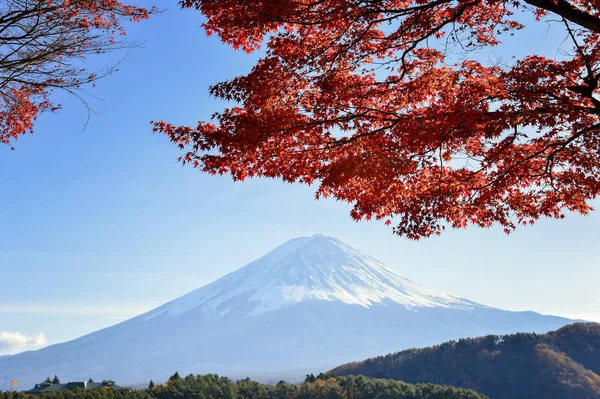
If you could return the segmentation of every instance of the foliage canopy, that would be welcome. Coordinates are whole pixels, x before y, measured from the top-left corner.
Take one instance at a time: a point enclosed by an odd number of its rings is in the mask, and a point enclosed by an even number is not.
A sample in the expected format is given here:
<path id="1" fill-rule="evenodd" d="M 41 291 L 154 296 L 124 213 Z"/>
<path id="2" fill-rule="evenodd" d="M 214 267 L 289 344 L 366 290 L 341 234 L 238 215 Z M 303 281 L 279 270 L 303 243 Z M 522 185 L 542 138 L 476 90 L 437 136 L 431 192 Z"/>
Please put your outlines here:
<path id="1" fill-rule="evenodd" d="M 154 129 L 166 134 L 184 152 L 180 160 L 211 174 L 229 174 L 236 180 L 257 176 L 318 185 L 317 198 L 330 196 L 353 205 L 351 216 L 357 220 L 379 219 L 394 225 L 394 233 L 415 239 L 441 233 L 446 226 L 461 228 L 471 224 L 484 227 L 500 224 L 508 234 L 520 224 L 533 223 L 541 217 L 563 218 L 566 210 L 585 214 L 591 210 L 590 201 L 600 193 L 600 101 L 597 97 L 600 61 L 600 23 L 598 3 L 590 0 L 326 0 L 311 2 L 293 0 L 183 0 L 182 7 L 200 10 L 207 19 L 204 28 L 235 48 L 252 53 L 264 44 L 265 52 L 249 73 L 210 87 L 211 95 L 234 104 L 215 115 L 212 122 L 201 121 L 195 126 L 178 126 L 162 121 L 154 123 Z M 503 38 L 525 29 L 525 22 L 539 29 L 549 24 L 565 34 L 561 57 L 549 58 L 534 52 L 541 43 L 531 43 L 531 54 L 519 59 L 486 61 L 490 48 L 501 45 Z"/>
<path id="2" fill-rule="evenodd" d="M 59 106 L 50 102 L 49 95 L 53 90 L 65 90 L 76 95 L 78 90 L 84 85 L 95 81 L 112 71 L 87 71 L 82 61 L 91 55 L 104 53 L 125 46 L 123 22 L 128 20 L 135 22 L 148 18 L 155 10 L 125 4 L 117 0 L 3 0 L 0 5 L 0 143 L 10 145 L 21 135 L 32 131 L 34 123 L 40 112 L 56 110 Z"/>

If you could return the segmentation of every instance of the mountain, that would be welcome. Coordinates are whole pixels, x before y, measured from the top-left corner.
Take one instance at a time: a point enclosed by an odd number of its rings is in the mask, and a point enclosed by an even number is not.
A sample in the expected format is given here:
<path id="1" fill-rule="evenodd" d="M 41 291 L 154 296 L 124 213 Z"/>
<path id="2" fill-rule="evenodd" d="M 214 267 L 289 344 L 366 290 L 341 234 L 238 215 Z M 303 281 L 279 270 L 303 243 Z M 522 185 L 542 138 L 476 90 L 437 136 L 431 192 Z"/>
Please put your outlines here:
<path id="1" fill-rule="evenodd" d="M 495 399 L 531 398 L 578 399 L 600 399 L 600 323 L 577 323 L 546 334 L 518 334 L 501 336 L 495 335 L 472 339 L 462 339 L 423 349 L 413 349 L 340 366 L 331 370 L 326 374 L 339 376 L 354 375 L 400 380 L 411 383 L 436 383 L 475 390 Z"/>
<path id="2" fill-rule="evenodd" d="M 38 350 L 0 358 L 0 375 L 16 378 L 24 389 L 50 375 L 59 375 L 63 380 L 112 379 L 122 384 L 164 379 L 177 369 L 181 374 L 214 372 L 232 376 L 247 376 L 269 380 L 323 370 L 345 362 L 397 350 L 434 344 L 463 336 L 509 333 L 519 331 L 546 332 L 567 324 L 570 320 L 528 312 L 511 312 L 492 308 L 431 289 L 401 276 L 381 263 L 333 238 L 317 235 L 289 241 L 257 260 L 216 281 L 142 315 L 71 341 Z"/>

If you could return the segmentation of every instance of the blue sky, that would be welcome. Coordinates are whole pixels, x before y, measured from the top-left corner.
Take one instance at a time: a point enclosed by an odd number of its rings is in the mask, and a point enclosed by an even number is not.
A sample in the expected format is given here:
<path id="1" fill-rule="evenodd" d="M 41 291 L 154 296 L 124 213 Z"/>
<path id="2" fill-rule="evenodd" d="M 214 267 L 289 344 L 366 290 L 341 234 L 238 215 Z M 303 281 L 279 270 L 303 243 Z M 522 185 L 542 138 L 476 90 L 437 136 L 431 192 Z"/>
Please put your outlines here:
<path id="1" fill-rule="evenodd" d="M 174 2 L 161 16 L 129 28 L 130 38 L 145 41 L 140 48 L 132 49 L 117 73 L 103 80 L 91 91 L 90 103 L 99 115 L 92 115 L 85 130 L 86 110 L 78 101 L 60 94 L 56 97 L 65 109 L 40 117 L 35 134 L 20 138 L 15 151 L 0 147 L 0 178 L 3 188 L 0 198 L 0 334 L 11 332 L 11 344 L 0 345 L 0 354 L 68 340 L 143 312 L 211 281 L 251 261 L 289 239 L 320 233 L 333 236 L 379 259 L 403 275 L 435 288 L 492 306 L 600 320 L 600 253 L 598 249 L 600 213 L 586 217 L 571 216 L 561 221 L 546 220 L 507 236 L 498 228 L 447 232 L 441 237 L 414 242 L 395 237 L 387 227 L 377 223 L 355 223 L 350 219 L 348 206 L 331 200 L 315 202 L 312 187 L 293 186 L 277 181 L 256 180 L 234 184 L 229 178 L 207 176 L 177 163 L 178 151 L 162 136 L 151 133 L 150 121 L 162 119 L 180 124 L 192 124 L 224 106 L 207 96 L 208 85 L 247 72 L 258 56 L 232 51 L 217 39 L 203 36 L 200 13 L 179 10 Z M 544 29 L 530 34 L 530 40 L 514 39 L 509 50 L 520 56 L 533 48 L 534 36 L 554 52 L 561 37 L 546 33 Z M 111 55 L 113 63 L 126 54 Z"/>

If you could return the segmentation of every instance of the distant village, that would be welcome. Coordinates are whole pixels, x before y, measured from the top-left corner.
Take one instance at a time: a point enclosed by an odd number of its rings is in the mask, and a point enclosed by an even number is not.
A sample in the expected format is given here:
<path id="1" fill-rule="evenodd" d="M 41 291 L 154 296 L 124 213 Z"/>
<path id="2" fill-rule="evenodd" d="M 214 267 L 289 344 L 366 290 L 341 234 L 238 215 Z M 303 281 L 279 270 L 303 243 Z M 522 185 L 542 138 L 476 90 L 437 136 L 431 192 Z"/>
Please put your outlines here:
<path id="1" fill-rule="evenodd" d="M 91 378 L 86 382 L 75 382 L 61 383 L 56 375 L 52 381 L 49 377 L 44 381 L 35 385 L 34 388 L 24 392 L 27 394 L 39 394 L 51 392 L 68 391 L 79 389 L 89 390 L 100 389 L 104 390 L 113 389 L 122 389 L 122 387 L 118 386 L 114 380 L 103 380 L 100 382 L 96 382 Z"/>

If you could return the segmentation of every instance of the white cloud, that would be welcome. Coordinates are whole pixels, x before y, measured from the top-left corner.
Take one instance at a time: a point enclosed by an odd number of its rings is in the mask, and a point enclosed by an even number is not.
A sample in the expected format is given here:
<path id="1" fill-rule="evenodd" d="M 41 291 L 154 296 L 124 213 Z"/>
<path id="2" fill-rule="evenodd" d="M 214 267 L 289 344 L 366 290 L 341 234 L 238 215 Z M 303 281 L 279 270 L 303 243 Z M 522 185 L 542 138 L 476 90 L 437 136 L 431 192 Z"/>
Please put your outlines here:
<path id="1" fill-rule="evenodd" d="M 47 344 L 47 340 L 43 333 L 36 335 L 29 336 L 18 332 L 0 332 L 0 354 L 12 354 L 23 351 L 33 349 L 37 349 Z"/>

